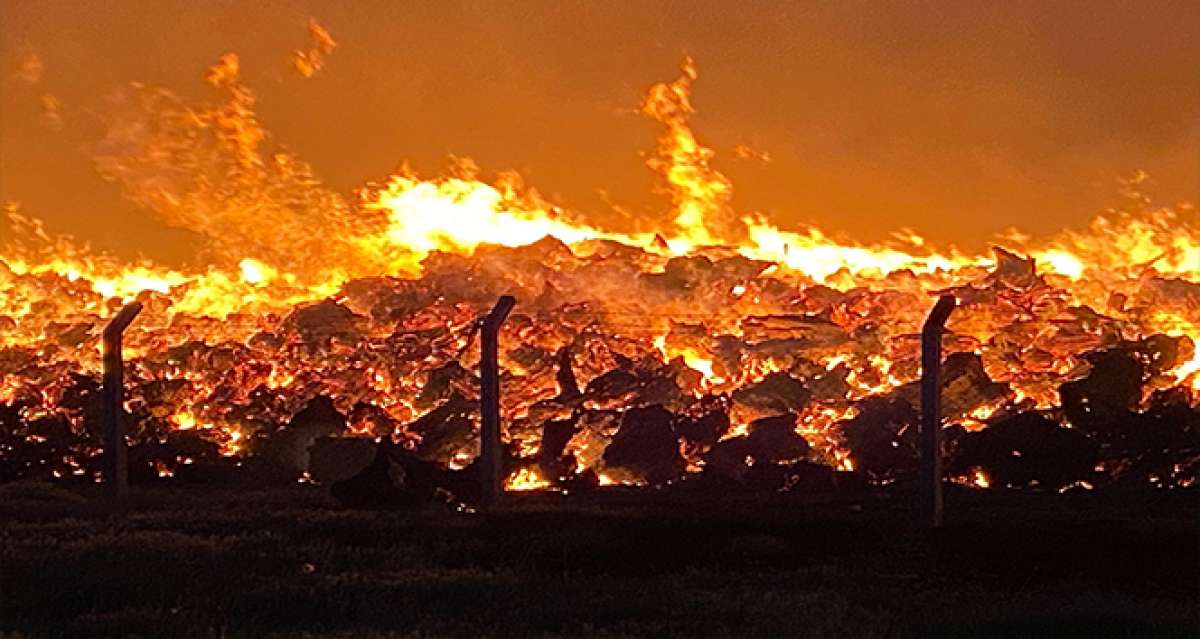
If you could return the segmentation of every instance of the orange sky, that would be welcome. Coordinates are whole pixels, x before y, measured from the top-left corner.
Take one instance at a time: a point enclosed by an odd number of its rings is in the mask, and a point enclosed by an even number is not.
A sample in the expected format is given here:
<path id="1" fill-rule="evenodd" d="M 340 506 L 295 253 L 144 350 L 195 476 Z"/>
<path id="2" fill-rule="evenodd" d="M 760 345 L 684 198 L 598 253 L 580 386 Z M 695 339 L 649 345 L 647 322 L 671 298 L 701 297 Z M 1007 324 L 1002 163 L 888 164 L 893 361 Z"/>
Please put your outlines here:
<path id="1" fill-rule="evenodd" d="M 1156 181 L 1151 190 L 1161 202 L 1200 199 L 1200 16 L 1194 2 L 924 2 L 920 3 L 618 2 L 182 2 L 131 0 L 116 2 L 2 2 L 0 13 L 0 199 L 20 202 L 26 212 L 112 251 L 127 237 L 147 256 L 176 260 L 189 256 L 194 243 L 187 233 L 167 230 L 95 175 L 84 145 L 100 136 L 104 97 L 132 80 L 165 86 L 185 96 L 205 96 L 203 73 L 226 50 L 241 54 L 244 77 L 260 95 L 259 114 L 276 139 L 312 163 L 331 187 L 346 193 L 366 180 L 382 178 L 405 159 L 425 174 L 440 170 L 448 153 L 473 157 L 486 172 L 517 168 L 531 184 L 601 223 L 622 224 L 608 201 L 641 215 L 665 218 L 666 200 L 653 193 L 654 178 L 639 154 L 653 150 L 657 126 L 634 113 L 642 92 L 653 82 L 673 79 L 684 54 L 693 56 L 701 74 L 694 91 L 697 135 L 718 152 L 717 166 L 733 179 L 738 209 L 763 211 L 783 227 L 810 222 L 869 242 L 906 225 L 935 240 L 974 245 L 1013 224 L 1039 234 L 1084 222 L 1115 198 L 1115 177 L 1145 168 Z M 328 28 L 340 45 L 317 76 L 305 81 L 287 67 L 288 53 L 307 44 L 305 20 L 312 15 Z M 62 103 L 62 127 L 47 126 L 38 98 L 49 93 Z M 771 154 L 770 165 L 735 159 L 731 149 L 744 142 Z M 13 73 L 31 53 L 43 62 L 39 81 L 32 84 Z"/>

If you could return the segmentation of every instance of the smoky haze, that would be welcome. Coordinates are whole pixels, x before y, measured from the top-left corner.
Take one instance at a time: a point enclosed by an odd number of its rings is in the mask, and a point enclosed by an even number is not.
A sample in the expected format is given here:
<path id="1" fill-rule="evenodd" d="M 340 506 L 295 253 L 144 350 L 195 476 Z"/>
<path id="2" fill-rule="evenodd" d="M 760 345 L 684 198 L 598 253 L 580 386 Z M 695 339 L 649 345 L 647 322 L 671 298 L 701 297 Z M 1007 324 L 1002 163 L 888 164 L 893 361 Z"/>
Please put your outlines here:
<path id="1" fill-rule="evenodd" d="M 1200 16 L 1195 2 L 849 2 L 830 4 L 747 2 L 273 2 L 7 2 L 1 7 L 0 198 L 105 250 L 180 261 L 194 254 L 196 239 L 122 199 L 118 187 L 99 178 L 86 148 L 103 134 L 105 97 L 132 81 L 161 86 L 188 97 L 208 97 L 203 71 L 228 50 L 241 55 L 244 79 L 259 94 L 258 112 L 274 139 L 310 162 L 328 186 L 345 194 L 408 163 L 425 175 L 439 173 L 450 154 L 474 158 L 486 174 L 514 168 L 533 186 L 600 225 L 625 229 L 637 219 L 670 219 L 643 155 L 653 149 L 658 126 L 635 113 L 641 95 L 652 83 L 673 79 L 685 54 L 694 57 L 699 73 L 693 96 L 697 136 L 719 153 L 715 165 L 734 181 L 736 209 L 762 212 L 783 228 L 809 224 L 865 242 L 907 226 L 935 241 L 975 247 L 1010 225 L 1038 234 L 1081 225 L 1116 199 L 1116 178 L 1144 168 L 1153 178 L 1149 192 L 1163 203 L 1200 199 Z M 287 65 L 290 53 L 307 45 L 305 23 L 311 15 L 339 42 L 321 70 L 306 80 Z M 736 156 L 739 144 L 769 154 L 770 162 Z"/>

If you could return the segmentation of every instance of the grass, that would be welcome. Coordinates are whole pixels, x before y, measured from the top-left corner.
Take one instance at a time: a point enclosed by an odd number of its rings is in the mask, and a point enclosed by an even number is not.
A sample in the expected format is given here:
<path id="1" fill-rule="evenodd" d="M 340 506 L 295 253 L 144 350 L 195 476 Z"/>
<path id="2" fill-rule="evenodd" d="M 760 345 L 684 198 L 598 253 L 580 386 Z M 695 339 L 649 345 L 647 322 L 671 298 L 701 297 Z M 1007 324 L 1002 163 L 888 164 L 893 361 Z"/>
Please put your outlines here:
<path id="1" fill-rule="evenodd" d="M 184 487 L 135 490 L 129 507 L 117 515 L 106 510 L 96 496 L 40 486 L 0 485 L 0 637 L 83 636 L 308 637 L 573 636 L 809 637 L 1048 636 L 1190 637 L 1200 634 L 1198 612 L 1200 521 L 1196 491 L 1050 495 L 954 492 L 948 498 L 948 526 L 933 537 L 912 529 L 901 495 L 852 503 L 814 503 L 789 495 L 747 499 L 613 492 L 593 497 L 525 496 L 490 514 L 466 514 L 435 506 L 416 512 L 382 513 L 338 510 L 320 488 L 242 490 Z"/>

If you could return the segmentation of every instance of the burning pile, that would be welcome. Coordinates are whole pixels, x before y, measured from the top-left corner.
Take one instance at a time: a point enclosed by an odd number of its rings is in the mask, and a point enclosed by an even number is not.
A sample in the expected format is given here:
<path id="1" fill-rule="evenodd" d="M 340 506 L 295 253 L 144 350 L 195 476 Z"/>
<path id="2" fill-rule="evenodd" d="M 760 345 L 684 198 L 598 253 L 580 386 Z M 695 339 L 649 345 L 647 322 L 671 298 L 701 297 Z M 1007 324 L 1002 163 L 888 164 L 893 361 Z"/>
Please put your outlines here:
<path id="1" fill-rule="evenodd" d="M 125 301 L 137 298 L 146 309 L 126 335 L 126 401 L 134 478 L 253 474 L 294 481 L 318 461 L 311 445 L 333 435 L 389 441 L 432 469 L 466 468 L 478 453 L 478 321 L 499 295 L 512 293 L 520 302 L 501 332 L 502 406 L 509 449 L 508 488 L 666 483 L 689 479 L 727 487 L 802 488 L 828 484 L 837 471 L 882 484 L 914 470 L 920 326 L 935 294 L 954 294 L 960 306 L 947 326 L 943 388 L 949 473 L 968 485 L 1062 488 L 1118 481 L 1190 486 L 1200 469 L 1200 223 L 1194 208 L 1154 209 L 1139 195 L 1088 228 L 1036 243 L 1014 236 L 985 256 L 931 250 L 915 237 L 881 247 L 830 240 L 818 231 L 787 232 L 730 208 L 732 186 L 688 126 L 695 69 L 688 60 L 679 79 L 650 88 L 641 111 L 664 125 L 657 152 L 650 162 L 671 198 L 673 222 L 637 233 L 608 233 L 549 203 L 510 174 L 487 184 L 465 160 L 447 177 L 423 180 L 407 171 L 362 189 L 356 202 L 323 188 L 306 163 L 270 144 L 253 111 L 254 95 L 239 79 L 237 56 L 226 55 L 207 77 L 223 101 L 193 106 L 164 90 L 133 86 L 97 149 L 97 168 L 138 203 L 207 239 L 209 266 L 189 272 L 116 261 L 49 234 L 11 207 L 16 238 L 0 257 L 0 481 L 30 476 L 95 479 L 99 472 L 99 338 L 104 324 Z"/>

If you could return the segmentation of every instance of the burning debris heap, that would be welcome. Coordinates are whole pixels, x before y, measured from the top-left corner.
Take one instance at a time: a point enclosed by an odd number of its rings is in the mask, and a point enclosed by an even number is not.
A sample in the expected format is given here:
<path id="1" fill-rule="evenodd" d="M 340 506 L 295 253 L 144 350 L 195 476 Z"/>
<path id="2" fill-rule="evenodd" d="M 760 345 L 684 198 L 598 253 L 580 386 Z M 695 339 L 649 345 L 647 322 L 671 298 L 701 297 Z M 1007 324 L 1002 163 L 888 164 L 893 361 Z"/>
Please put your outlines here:
<path id="1" fill-rule="evenodd" d="M 292 481 L 301 476 L 337 484 L 349 503 L 361 503 L 347 468 L 405 485 L 469 487 L 451 471 L 472 465 L 479 448 L 477 320 L 500 293 L 513 293 L 522 301 L 500 335 L 509 489 L 620 484 L 658 485 L 690 480 L 721 488 L 818 489 L 842 478 L 888 484 L 915 471 L 915 433 L 919 415 L 917 328 L 932 299 L 903 272 L 886 277 L 897 285 L 836 290 L 741 256 L 719 254 L 664 258 L 599 241 L 579 252 L 549 237 L 525 248 L 482 247 L 472 256 L 432 253 L 420 278 L 373 277 L 351 281 L 325 300 L 297 305 L 287 313 L 212 321 L 171 314 L 171 295 L 143 291 L 144 319 L 128 331 L 127 401 L 132 479 L 250 476 Z M 1120 481 L 1189 486 L 1200 469 L 1200 411 L 1195 380 L 1177 374 L 1197 353 L 1188 336 L 1148 335 L 1133 321 L 1068 304 L 1069 295 L 1021 257 L 998 249 L 995 265 L 955 272 L 959 285 L 940 287 L 963 300 L 944 340 L 943 390 L 949 476 L 971 484 L 1056 489 Z M 100 450 L 97 338 L 114 301 L 58 276 L 7 273 L 6 279 L 24 290 L 50 290 L 98 312 L 63 323 L 46 316 L 39 340 L 0 348 L 0 478 L 98 476 Z M 1169 286 L 1185 305 L 1200 309 L 1200 284 L 1150 276 L 1137 294 L 1146 298 Z M 5 316 L 0 321 L 12 328 L 30 318 Z"/>
<path id="2" fill-rule="evenodd" d="M 648 161 L 671 200 L 672 222 L 639 234 L 610 232 L 584 223 L 508 175 L 486 184 L 467 160 L 451 176 L 425 181 L 406 171 L 363 189 L 357 204 L 322 186 L 310 166 L 284 149 L 271 147 L 234 54 L 226 54 L 207 77 L 224 102 L 192 104 L 163 89 L 134 85 L 98 150 L 97 168 L 138 204 L 205 239 L 210 266 L 191 272 L 122 263 L 49 235 L 38 222 L 8 211 L 22 242 L 0 248 L 0 482 L 29 477 L 96 480 L 100 470 L 100 332 L 121 304 L 136 298 L 145 309 L 125 335 L 125 404 L 132 482 L 162 479 L 321 481 L 351 504 L 398 503 L 442 489 L 467 494 L 463 477 L 479 453 L 478 320 L 501 294 L 520 300 L 499 336 L 507 485 L 511 490 L 681 483 L 727 489 L 818 490 L 840 482 L 888 484 L 914 472 L 921 323 L 936 294 L 959 300 L 944 340 L 943 413 L 948 474 L 965 484 L 1056 490 L 1118 481 L 1190 486 L 1200 468 L 1200 220 L 1191 206 L 1153 210 L 1139 195 L 1132 210 L 1101 217 L 1085 232 L 1065 232 L 1036 246 L 1016 237 L 989 256 L 935 252 L 917 238 L 872 247 L 831 240 L 816 230 L 789 232 L 731 208 L 732 187 L 688 125 L 695 68 L 688 60 L 679 79 L 651 87 L 640 110 L 663 126 L 657 151 Z"/>

